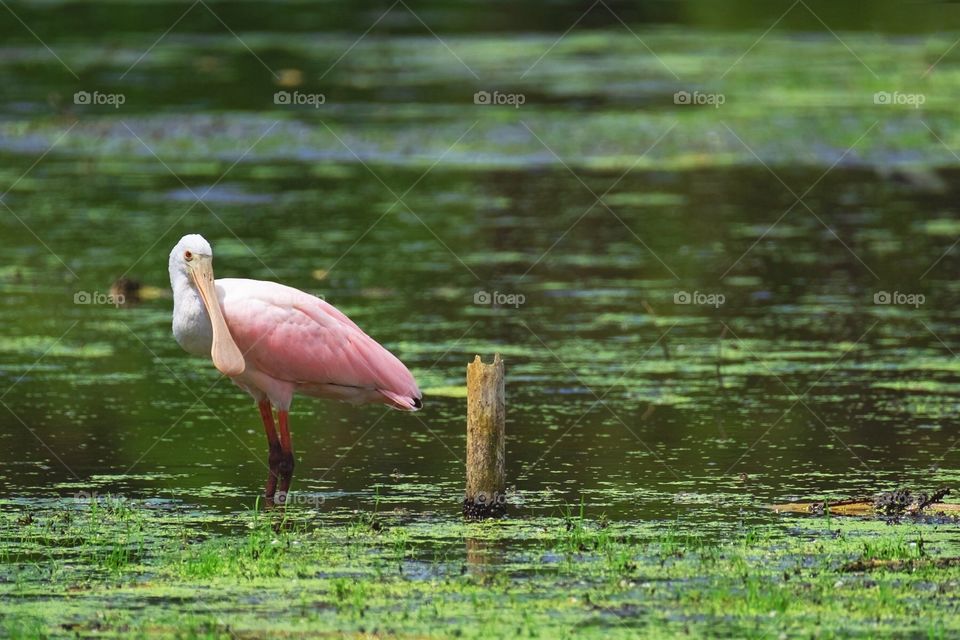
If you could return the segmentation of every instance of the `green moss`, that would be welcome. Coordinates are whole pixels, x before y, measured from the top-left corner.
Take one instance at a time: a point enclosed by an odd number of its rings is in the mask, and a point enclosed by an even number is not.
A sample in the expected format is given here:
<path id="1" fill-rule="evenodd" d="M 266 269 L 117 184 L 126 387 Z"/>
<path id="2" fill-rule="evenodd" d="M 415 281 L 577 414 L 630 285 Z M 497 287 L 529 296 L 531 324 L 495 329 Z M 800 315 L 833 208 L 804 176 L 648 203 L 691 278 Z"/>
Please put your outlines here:
<path id="1" fill-rule="evenodd" d="M 954 601 L 960 585 L 960 568 L 920 569 L 914 572 L 845 573 L 842 565 L 854 560 L 934 558 L 958 554 L 951 526 L 881 523 L 857 520 L 790 518 L 778 524 L 749 528 L 732 536 L 716 536 L 676 524 L 614 522 L 589 517 L 586 505 L 562 509 L 558 516 L 469 524 L 458 519 L 406 520 L 380 513 L 362 514 L 351 524 L 314 521 L 304 512 L 246 514 L 229 530 L 212 531 L 204 517 L 159 512 L 138 501 L 107 498 L 76 504 L 50 502 L 44 507 L 5 508 L 0 521 L 0 609 L 6 634 L 19 637 L 56 634 L 64 629 L 110 636 L 137 633 L 172 637 L 182 633 L 202 636 L 390 633 L 404 636 L 531 637 L 670 637 L 680 633 L 758 637 L 818 629 L 829 635 L 922 634 L 960 629 L 960 613 Z"/>

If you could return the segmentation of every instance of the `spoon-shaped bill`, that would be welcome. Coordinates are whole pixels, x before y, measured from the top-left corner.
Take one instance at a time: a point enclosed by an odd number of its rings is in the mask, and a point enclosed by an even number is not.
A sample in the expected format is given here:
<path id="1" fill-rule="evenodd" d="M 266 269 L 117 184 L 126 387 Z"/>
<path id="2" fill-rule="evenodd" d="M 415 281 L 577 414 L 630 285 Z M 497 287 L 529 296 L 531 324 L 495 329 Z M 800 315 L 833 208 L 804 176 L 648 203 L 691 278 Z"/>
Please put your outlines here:
<path id="1" fill-rule="evenodd" d="M 222 313 L 216 291 L 212 266 L 212 260 L 208 258 L 200 258 L 195 264 L 191 272 L 195 283 L 211 320 L 212 330 L 212 342 L 211 355 L 213 363 L 220 372 L 229 377 L 237 376 L 243 373 L 245 369 L 245 362 L 242 354 L 231 336 Z"/>

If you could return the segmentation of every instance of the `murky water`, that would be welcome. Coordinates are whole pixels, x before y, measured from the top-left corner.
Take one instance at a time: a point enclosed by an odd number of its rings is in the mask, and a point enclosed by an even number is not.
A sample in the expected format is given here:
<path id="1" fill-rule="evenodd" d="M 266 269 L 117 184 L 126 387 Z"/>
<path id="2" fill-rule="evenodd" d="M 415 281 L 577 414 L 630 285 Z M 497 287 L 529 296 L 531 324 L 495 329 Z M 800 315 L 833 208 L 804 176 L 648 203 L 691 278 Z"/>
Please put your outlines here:
<path id="1" fill-rule="evenodd" d="M 618 520 L 687 519 L 727 526 L 768 516 L 762 506 L 776 499 L 869 493 L 899 484 L 949 484 L 959 455 L 954 421 L 960 390 L 956 320 L 958 216 L 955 159 L 943 145 L 956 142 L 943 78 L 956 64 L 948 57 L 926 84 L 926 109 L 877 107 L 870 97 L 899 73 L 922 72 L 952 41 L 947 35 L 897 41 L 844 33 L 860 60 L 832 38 L 776 31 L 758 51 L 737 62 L 759 33 L 703 29 L 698 40 L 667 24 L 633 34 L 617 22 L 593 17 L 552 48 L 558 34 L 523 29 L 544 16 L 517 16 L 519 36 L 500 22 L 474 33 L 440 8 L 417 14 L 442 34 L 439 41 L 401 6 L 338 61 L 379 10 L 334 23 L 272 21 L 255 11 L 222 17 L 245 34 L 241 43 L 200 8 L 140 59 L 179 11 L 158 3 L 140 15 L 156 32 L 94 8 L 69 5 L 64 9 L 108 29 L 109 38 L 58 32 L 38 5 L 23 11 L 64 65 L 11 22 L 4 26 L 5 95 L 0 103 L 0 173 L 7 211 L 0 215 L 0 441 L 0 477 L 7 500 L 28 501 L 91 491 L 170 501 L 233 513 L 252 506 L 266 476 L 266 450 L 257 413 L 248 399 L 205 362 L 187 357 L 171 338 L 166 256 L 182 233 L 200 232 L 213 242 L 217 275 L 275 279 L 326 297 L 405 361 L 425 389 L 425 411 L 416 416 L 300 399 L 292 413 L 299 501 L 323 514 L 381 504 L 419 514 L 456 515 L 462 495 L 465 429 L 464 368 L 474 354 L 503 353 L 508 373 L 508 470 L 518 512 L 543 515 L 580 500 Z M 120 275 L 153 289 L 142 303 L 119 309 L 104 300 Z M 721 108 L 674 105 L 673 94 L 685 90 L 726 91 Z M 522 106 L 473 104 L 476 90 L 524 95 Z M 325 96 L 323 106 L 273 104 L 276 91 Z M 123 105 L 74 104 L 75 91 L 125 96 Z M 579 11 L 550 18 L 568 25 Z"/>

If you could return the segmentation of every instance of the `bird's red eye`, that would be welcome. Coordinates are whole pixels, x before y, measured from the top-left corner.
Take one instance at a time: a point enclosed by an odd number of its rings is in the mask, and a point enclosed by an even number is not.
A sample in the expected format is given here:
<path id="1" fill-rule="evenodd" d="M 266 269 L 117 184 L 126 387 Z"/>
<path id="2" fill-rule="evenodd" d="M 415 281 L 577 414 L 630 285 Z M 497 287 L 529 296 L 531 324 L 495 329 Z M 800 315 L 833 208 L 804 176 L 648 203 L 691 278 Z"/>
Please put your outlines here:
<path id="1" fill-rule="evenodd" d="M 184 256 L 185 260 L 189 261 L 192 260 L 193 256 L 192 252 L 188 250 L 184 252 Z"/>

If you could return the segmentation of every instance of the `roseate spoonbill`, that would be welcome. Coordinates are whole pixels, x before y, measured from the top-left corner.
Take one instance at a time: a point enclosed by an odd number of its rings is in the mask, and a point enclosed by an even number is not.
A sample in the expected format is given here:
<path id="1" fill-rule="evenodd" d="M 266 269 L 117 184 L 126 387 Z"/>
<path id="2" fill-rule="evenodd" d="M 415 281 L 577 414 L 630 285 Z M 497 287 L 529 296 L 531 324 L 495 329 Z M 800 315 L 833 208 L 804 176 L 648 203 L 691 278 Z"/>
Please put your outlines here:
<path id="1" fill-rule="evenodd" d="M 169 273 L 174 296 L 173 333 L 180 346 L 190 354 L 211 356 L 214 366 L 253 397 L 259 408 L 269 447 L 269 473 L 264 494 L 268 505 L 285 503 L 295 465 L 287 416 L 294 392 L 357 403 L 383 403 L 400 410 L 413 411 L 422 408 L 422 396 L 411 373 L 395 356 L 361 330 L 354 322 L 330 304 L 308 293 L 274 282 L 229 278 L 213 280 L 212 247 L 200 234 L 184 235 L 169 255 Z M 278 413 L 279 437 L 273 414 L 274 407 Z"/>

